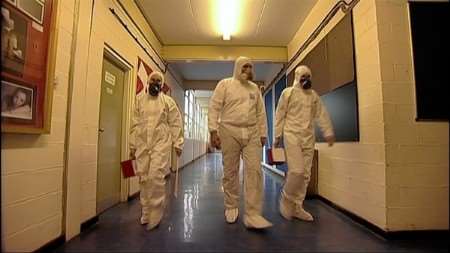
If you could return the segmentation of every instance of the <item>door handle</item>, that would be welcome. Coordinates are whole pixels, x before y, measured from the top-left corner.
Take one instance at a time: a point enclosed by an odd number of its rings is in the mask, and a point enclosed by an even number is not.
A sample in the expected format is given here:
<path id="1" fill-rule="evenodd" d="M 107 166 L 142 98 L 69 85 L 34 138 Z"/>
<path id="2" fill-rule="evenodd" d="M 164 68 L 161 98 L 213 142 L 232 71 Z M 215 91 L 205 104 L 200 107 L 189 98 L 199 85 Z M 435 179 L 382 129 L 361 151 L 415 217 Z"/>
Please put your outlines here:
<path id="1" fill-rule="evenodd" d="M 98 132 L 99 131 L 101 133 L 102 133 L 106 130 L 103 128 L 99 128 Z"/>

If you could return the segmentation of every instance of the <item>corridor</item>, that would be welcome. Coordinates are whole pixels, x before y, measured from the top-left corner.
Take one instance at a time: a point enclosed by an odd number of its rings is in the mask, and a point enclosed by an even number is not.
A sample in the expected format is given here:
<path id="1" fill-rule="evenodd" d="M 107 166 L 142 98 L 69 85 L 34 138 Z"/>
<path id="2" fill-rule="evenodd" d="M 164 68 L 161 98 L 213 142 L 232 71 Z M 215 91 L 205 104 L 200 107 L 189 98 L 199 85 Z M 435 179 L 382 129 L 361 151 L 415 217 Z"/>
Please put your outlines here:
<path id="1" fill-rule="evenodd" d="M 273 227 L 264 232 L 245 229 L 240 216 L 237 223 L 229 225 L 223 219 L 223 195 L 221 191 L 222 163 L 221 154 L 208 154 L 188 165 L 180 171 L 181 180 L 178 198 L 171 197 L 167 214 L 158 228 L 147 232 L 144 226 L 139 225 L 140 209 L 139 199 L 135 198 L 112 208 L 100 215 L 99 222 L 65 244 L 53 252 L 217 252 L 297 252 L 301 251 L 314 252 L 336 251 L 355 252 L 448 252 L 448 244 L 447 240 L 400 240 L 388 241 L 370 231 L 343 214 L 319 200 L 314 199 L 306 201 L 305 206 L 315 217 L 313 224 L 296 220 L 289 222 L 283 219 L 278 212 L 278 199 L 282 178 L 264 169 L 265 185 L 265 200 L 264 213 L 267 218 L 274 223 Z M 241 211 L 244 203 L 241 198 Z"/>

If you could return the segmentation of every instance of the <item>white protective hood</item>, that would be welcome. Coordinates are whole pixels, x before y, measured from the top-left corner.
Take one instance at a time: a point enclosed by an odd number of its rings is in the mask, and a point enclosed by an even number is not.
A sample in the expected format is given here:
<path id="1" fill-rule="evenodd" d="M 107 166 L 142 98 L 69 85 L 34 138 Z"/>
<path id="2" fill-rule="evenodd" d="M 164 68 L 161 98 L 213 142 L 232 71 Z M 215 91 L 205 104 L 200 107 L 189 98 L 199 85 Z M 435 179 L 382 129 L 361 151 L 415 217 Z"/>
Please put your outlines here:
<path id="1" fill-rule="evenodd" d="M 242 69 L 243 66 L 248 63 L 249 64 L 253 65 L 250 59 L 250 58 L 242 56 L 241 56 L 237 58 L 234 65 L 233 78 L 239 80 L 241 80 L 240 76 Z M 253 74 L 252 72 L 253 76 L 255 76 L 254 73 Z M 252 71 L 253 73 L 253 70 Z"/>
<path id="2" fill-rule="evenodd" d="M 296 87 L 301 87 L 300 82 L 301 77 L 306 74 L 309 74 L 312 79 L 312 74 L 310 69 L 306 66 L 304 65 L 300 65 L 302 66 L 298 66 L 295 70 L 295 76 L 293 86 Z"/>

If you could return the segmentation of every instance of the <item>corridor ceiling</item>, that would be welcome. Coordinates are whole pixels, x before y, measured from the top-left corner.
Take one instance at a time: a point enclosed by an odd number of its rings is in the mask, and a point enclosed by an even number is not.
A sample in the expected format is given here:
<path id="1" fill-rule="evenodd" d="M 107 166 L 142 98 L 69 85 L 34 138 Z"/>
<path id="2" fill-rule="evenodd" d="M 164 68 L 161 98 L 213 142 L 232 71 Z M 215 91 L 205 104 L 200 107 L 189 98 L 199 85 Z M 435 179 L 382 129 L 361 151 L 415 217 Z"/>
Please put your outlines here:
<path id="1" fill-rule="evenodd" d="M 231 36 L 231 41 L 223 41 L 218 18 L 218 5 L 216 0 L 135 0 L 148 22 L 163 45 L 222 45 L 271 46 L 286 46 L 299 28 L 317 0 L 237 0 L 238 18 L 235 31 Z"/>
<path id="2" fill-rule="evenodd" d="M 220 47 L 226 47 L 233 51 L 233 47 L 240 47 L 255 48 L 262 54 L 273 48 L 286 48 L 315 4 L 317 0 L 134 0 L 158 39 L 165 48 L 181 46 Z M 179 73 L 184 80 L 185 89 L 195 89 L 212 90 L 220 79 L 232 75 L 234 59 L 217 59 L 198 60 L 190 58 L 172 60 L 169 56 L 167 60 L 172 68 Z M 220 9 L 219 5 L 220 1 L 227 4 L 233 1 L 237 3 L 237 16 L 236 29 L 231 35 L 231 40 L 223 40 L 218 18 Z M 255 79 L 259 84 L 265 83 L 276 75 L 285 62 L 276 61 L 270 60 L 259 60 L 254 61 Z M 246 50 L 239 51 L 239 55 L 245 55 Z"/>

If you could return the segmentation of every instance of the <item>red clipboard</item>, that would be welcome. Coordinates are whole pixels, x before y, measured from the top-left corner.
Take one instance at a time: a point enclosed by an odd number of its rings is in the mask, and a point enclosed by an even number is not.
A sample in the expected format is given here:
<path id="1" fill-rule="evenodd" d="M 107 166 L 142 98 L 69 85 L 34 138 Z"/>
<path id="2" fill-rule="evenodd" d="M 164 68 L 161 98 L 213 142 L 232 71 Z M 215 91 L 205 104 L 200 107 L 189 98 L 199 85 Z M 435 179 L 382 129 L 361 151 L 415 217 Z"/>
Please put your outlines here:
<path id="1" fill-rule="evenodd" d="M 121 162 L 122 174 L 123 172 L 124 178 L 128 178 L 131 177 L 136 176 L 135 171 L 134 173 L 134 168 L 133 164 L 135 160 L 133 160 L 129 159 L 131 160 L 126 160 Z"/>

